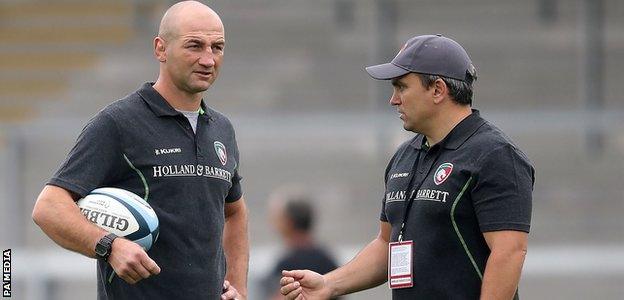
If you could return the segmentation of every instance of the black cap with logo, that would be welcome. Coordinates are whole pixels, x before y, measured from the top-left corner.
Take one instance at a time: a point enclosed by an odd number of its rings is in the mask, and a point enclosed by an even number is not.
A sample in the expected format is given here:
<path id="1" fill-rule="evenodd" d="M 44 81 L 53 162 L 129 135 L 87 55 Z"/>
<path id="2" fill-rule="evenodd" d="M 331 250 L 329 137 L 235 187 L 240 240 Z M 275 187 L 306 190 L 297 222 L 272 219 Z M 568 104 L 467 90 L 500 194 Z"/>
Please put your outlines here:
<path id="1" fill-rule="evenodd" d="M 399 77 L 411 72 L 418 73 L 442 76 L 459 80 L 471 83 L 476 77 L 476 70 L 469 56 L 462 46 L 453 40 L 438 34 L 436 35 L 427 35 L 417 36 L 409 39 L 393 60 L 389 63 L 366 67 L 366 70 L 372 78 L 383 80 L 387 80 Z"/>

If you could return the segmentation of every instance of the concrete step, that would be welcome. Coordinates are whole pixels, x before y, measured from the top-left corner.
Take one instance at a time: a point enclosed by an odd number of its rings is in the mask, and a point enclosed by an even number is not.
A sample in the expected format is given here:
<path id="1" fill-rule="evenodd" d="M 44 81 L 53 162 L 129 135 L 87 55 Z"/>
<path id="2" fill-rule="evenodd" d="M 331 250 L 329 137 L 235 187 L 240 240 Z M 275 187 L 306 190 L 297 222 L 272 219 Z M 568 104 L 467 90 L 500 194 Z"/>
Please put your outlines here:
<path id="1" fill-rule="evenodd" d="M 0 72 L 4 71 L 21 70 L 37 71 L 48 70 L 86 69 L 96 64 L 98 60 L 98 55 L 94 53 L 76 52 L 25 52 L 3 51 L 0 54 Z"/>
<path id="2" fill-rule="evenodd" d="M 0 40 L 4 43 L 9 44 L 18 43 L 39 45 L 44 44 L 73 43 L 113 44 L 120 44 L 128 40 L 133 34 L 133 29 L 126 25 L 114 25 L 107 27 L 61 27 L 57 26 L 34 28 L 0 28 Z"/>
<path id="3" fill-rule="evenodd" d="M 47 78 L 10 78 L 0 81 L 0 103 L 5 103 L 7 106 L 18 102 L 17 99 L 31 99 L 28 101 L 33 101 L 33 98 L 39 99 L 48 96 L 65 92 L 67 89 L 67 83 L 65 78 L 53 77 L 49 77 Z"/>
<path id="4" fill-rule="evenodd" d="M 24 105 L 15 106 L 7 107 L 0 106 L 0 122 L 5 123 L 10 123 L 21 122 L 33 119 L 36 114 L 35 110 L 30 106 Z"/>
<path id="5" fill-rule="evenodd" d="M 133 3 L 129 1 L 50 1 L 46 2 L 42 1 L 18 1 L 10 2 L 0 3 L 0 16 L 3 18 L 38 18 L 52 16 L 81 17 L 87 17 L 99 15 L 107 15 L 116 16 L 124 14 L 131 14 L 133 11 Z"/>
<path id="6" fill-rule="evenodd" d="M 67 2 L 55 3 L 55 1 L 50 3 L 36 2 L 24 2 L 0 3 L 0 18 L 2 21 L 2 28 L 8 30 L 24 28 L 46 28 L 51 26 L 58 27 L 83 27 L 86 23 L 90 27 L 103 27 L 118 26 L 122 23 L 132 27 L 134 15 L 134 8 L 132 4 L 120 2 L 119 3 L 99 2 L 81 2 L 69 3 Z"/>

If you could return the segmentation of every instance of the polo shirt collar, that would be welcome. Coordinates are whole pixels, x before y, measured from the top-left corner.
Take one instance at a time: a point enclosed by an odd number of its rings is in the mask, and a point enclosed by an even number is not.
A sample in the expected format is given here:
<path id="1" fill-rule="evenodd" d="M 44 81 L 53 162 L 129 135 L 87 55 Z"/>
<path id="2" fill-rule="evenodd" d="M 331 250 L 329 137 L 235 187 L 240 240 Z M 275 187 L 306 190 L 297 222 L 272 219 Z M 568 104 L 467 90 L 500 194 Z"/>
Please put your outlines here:
<path id="1" fill-rule="evenodd" d="M 148 105 L 153 112 L 159 117 L 166 116 L 174 116 L 181 115 L 181 113 L 174 109 L 153 87 L 154 82 L 146 82 L 138 91 L 138 93 L 141 97 Z M 200 105 L 200 116 L 206 114 L 209 118 L 209 111 L 206 106 L 202 98 Z"/>
<path id="2" fill-rule="evenodd" d="M 410 143 L 411 146 L 419 150 L 421 150 L 423 147 L 424 137 L 426 137 L 422 134 L 417 134 L 416 137 L 414 137 Z"/>
<path id="3" fill-rule="evenodd" d="M 444 138 L 443 142 L 444 148 L 454 150 L 459 148 L 463 143 L 475 133 L 478 128 L 485 124 L 485 120 L 481 118 L 478 110 L 472 108 L 472 113 L 455 126 L 448 135 Z"/>
<path id="4" fill-rule="evenodd" d="M 485 119 L 481 118 L 478 110 L 472 108 L 472 113 L 455 126 L 439 144 L 447 149 L 454 150 L 458 149 L 467 139 L 475 133 L 477 129 L 485 123 Z M 423 141 L 425 137 L 423 134 L 418 134 L 409 145 L 419 150 L 423 148 Z"/>

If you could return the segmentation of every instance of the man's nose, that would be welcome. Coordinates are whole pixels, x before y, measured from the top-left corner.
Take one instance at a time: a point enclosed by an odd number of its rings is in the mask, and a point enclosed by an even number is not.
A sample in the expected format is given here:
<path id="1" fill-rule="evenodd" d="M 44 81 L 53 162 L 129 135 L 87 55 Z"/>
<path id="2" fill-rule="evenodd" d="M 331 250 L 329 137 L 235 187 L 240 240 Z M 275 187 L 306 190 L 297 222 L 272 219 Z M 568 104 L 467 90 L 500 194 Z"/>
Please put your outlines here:
<path id="1" fill-rule="evenodd" d="M 206 67 L 212 67 L 216 64 L 215 63 L 214 55 L 210 49 L 208 51 L 204 51 L 201 56 L 199 60 L 199 64 Z"/>
<path id="2" fill-rule="evenodd" d="M 399 105 L 401 103 L 400 98 L 397 93 L 398 92 L 394 91 L 393 92 L 389 100 L 389 103 L 392 105 Z"/>

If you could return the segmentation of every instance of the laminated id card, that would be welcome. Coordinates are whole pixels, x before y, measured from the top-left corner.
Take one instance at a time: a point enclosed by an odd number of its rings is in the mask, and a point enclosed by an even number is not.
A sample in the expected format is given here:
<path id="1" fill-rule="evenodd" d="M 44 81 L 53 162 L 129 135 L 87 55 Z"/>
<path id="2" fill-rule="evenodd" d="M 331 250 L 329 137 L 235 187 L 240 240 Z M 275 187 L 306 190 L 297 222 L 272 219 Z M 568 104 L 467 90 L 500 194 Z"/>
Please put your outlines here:
<path id="1" fill-rule="evenodd" d="M 413 286 L 413 280 L 412 273 L 413 265 L 412 261 L 413 255 L 413 241 L 403 241 L 401 242 L 394 242 L 389 244 L 388 269 L 388 280 L 390 288 L 393 289 L 408 288 Z"/>

